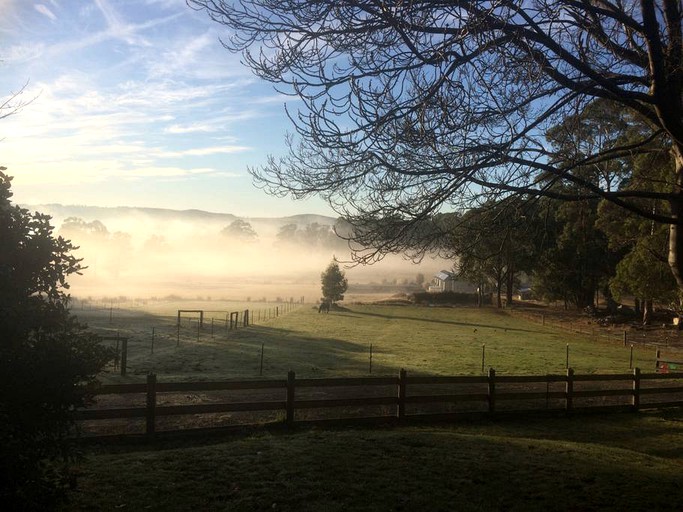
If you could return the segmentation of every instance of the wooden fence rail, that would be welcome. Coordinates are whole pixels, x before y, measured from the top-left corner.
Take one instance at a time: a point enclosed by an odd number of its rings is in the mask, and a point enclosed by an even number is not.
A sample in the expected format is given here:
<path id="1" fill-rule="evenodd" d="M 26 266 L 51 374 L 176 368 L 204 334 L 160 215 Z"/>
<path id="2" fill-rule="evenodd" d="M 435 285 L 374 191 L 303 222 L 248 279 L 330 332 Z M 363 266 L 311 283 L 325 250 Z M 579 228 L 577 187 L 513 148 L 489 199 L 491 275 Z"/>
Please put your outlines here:
<path id="1" fill-rule="evenodd" d="M 655 363 L 655 371 L 659 373 L 666 373 L 670 372 L 683 371 L 683 360 L 673 360 L 668 357 L 666 358 L 662 357 L 661 350 L 657 348 L 656 352 Z"/>
<path id="2" fill-rule="evenodd" d="M 276 411 L 284 414 L 284 423 L 291 425 L 297 422 L 296 412 L 325 408 L 361 408 L 383 406 L 383 414 L 379 417 L 355 419 L 396 419 L 455 416 L 463 412 L 448 410 L 448 406 L 467 404 L 479 405 L 478 412 L 493 414 L 505 403 L 525 402 L 532 404 L 520 409 L 504 409 L 508 412 L 544 410 L 563 410 L 569 412 L 575 409 L 614 408 L 631 409 L 683 406 L 683 374 L 644 374 L 636 367 L 631 373 L 575 375 L 571 368 L 564 374 L 533 376 L 498 376 L 493 368 L 484 376 L 410 376 L 402 369 L 397 377 L 334 378 L 320 379 L 296 379 L 294 371 L 289 371 L 287 379 L 273 380 L 197 382 L 158 382 L 155 374 L 148 375 L 146 383 L 105 385 L 97 390 L 96 395 L 110 395 L 145 394 L 145 407 L 88 408 L 77 411 L 77 419 L 85 421 L 135 418 L 145 418 L 145 434 L 152 435 L 157 431 L 157 418 L 166 416 L 193 415 L 233 412 Z M 217 391 L 264 391 L 268 394 L 279 393 L 285 395 L 280 399 L 268 399 L 256 401 L 235 401 L 181 405 L 158 405 L 158 398 L 165 393 L 212 392 Z M 323 395 L 326 388 L 343 388 L 346 394 L 342 397 L 299 398 L 298 394 L 308 388 L 313 389 L 318 396 Z M 430 410 L 407 413 L 407 406 L 421 406 Z M 428 409 L 434 405 L 446 407 L 446 412 Z M 323 420 L 309 418 L 303 421 L 329 421 L 329 417 Z M 643 403 L 643 396 L 656 398 Z M 575 404 L 577 399 L 584 402 L 579 408 Z M 664 395 L 664 400 L 655 400 Z"/>

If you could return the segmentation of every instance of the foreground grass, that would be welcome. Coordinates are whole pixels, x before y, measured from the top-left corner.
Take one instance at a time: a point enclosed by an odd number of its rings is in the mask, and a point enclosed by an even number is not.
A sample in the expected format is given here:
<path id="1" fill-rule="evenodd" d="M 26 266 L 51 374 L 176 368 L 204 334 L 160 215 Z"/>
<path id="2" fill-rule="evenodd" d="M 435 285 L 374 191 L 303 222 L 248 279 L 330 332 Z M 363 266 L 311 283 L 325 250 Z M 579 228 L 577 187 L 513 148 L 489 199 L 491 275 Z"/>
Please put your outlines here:
<path id="1" fill-rule="evenodd" d="M 197 327 L 183 328 L 178 344 L 174 318 L 151 315 L 126 317 L 120 314 L 111 325 L 108 317 L 99 319 L 105 328 L 129 337 L 129 381 L 141 380 L 150 370 L 166 380 L 184 380 L 258 377 L 261 370 L 259 357 L 264 349 L 263 378 L 282 378 L 291 368 L 301 377 L 362 376 L 370 373 L 370 348 L 372 344 L 372 374 L 394 375 L 403 367 L 411 374 L 453 375 L 458 374 L 480 374 L 482 365 L 482 348 L 485 344 L 485 368 L 494 367 L 499 374 L 542 374 L 564 372 L 566 364 L 566 348 L 570 344 L 570 364 L 577 373 L 628 371 L 630 352 L 619 343 L 596 341 L 587 337 L 540 325 L 493 308 L 443 308 L 354 305 L 329 314 L 318 314 L 316 309 L 305 306 L 279 317 L 261 321 L 258 325 L 228 332 L 216 330 L 214 337 L 205 329 L 198 337 Z M 654 366 L 654 350 L 635 348 L 633 364 L 647 371 Z M 153 354 L 151 348 L 151 327 L 163 321 L 168 323 L 163 327 L 157 327 Z M 114 373 L 104 377 L 105 381 L 122 382 Z M 98 318 L 87 319 L 91 325 L 97 327 Z"/>
<path id="2" fill-rule="evenodd" d="M 204 442 L 201 446 L 188 446 L 189 440 L 161 441 L 149 446 L 93 448 L 79 467 L 79 486 L 65 510 L 253 511 L 262 510 L 303 511 L 392 510 L 439 511 L 571 511 L 608 510 L 620 511 L 683 510 L 683 494 L 679 491 L 683 466 L 683 411 L 565 418 L 527 419 L 431 426 L 412 426 L 378 429 L 349 428 L 332 430 L 262 430 Z"/>

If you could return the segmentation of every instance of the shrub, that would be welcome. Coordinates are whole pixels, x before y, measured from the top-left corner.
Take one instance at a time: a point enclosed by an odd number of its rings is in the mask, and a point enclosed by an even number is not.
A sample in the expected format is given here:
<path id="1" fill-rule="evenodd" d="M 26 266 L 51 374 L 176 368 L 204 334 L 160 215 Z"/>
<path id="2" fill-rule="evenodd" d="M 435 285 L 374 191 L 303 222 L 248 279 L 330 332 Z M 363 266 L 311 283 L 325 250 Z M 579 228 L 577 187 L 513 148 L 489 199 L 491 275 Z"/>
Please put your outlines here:
<path id="1" fill-rule="evenodd" d="M 412 300 L 417 304 L 438 304 L 443 305 L 447 304 L 460 305 L 477 305 L 477 293 L 465 293 L 448 291 L 446 292 L 416 292 L 411 295 Z M 484 303 L 491 304 L 490 296 L 484 296 Z"/>
<path id="2" fill-rule="evenodd" d="M 74 248 L 68 240 L 53 237 L 49 217 L 11 205 L 10 178 L 0 171 L 0 311 L 0 454 L 0 501 L 4 510 L 44 510 L 54 508 L 70 482 L 68 469 L 74 453 L 70 441 L 74 432 L 74 409 L 89 403 L 96 375 L 111 357 L 111 352 L 99 343 L 97 336 L 87 331 L 69 312 L 66 277 L 82 269 L 80 261 L 70 254 Z"/>

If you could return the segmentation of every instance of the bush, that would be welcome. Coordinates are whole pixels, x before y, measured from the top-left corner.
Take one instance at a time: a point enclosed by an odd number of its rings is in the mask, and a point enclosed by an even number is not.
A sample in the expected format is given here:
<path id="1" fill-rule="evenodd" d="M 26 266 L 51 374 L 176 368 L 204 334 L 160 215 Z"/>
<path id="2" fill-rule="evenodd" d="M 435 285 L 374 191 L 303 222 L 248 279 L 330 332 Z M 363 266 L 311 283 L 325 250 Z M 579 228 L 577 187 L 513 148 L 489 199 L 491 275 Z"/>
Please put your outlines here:
<path id="1" fill-rule="evenodd" d="M 10 178 L 0 171 L 0 311 L 0 454 L 0 502 L 4 510 L 43 510 L 55 508 L 70 483 L 68 469 L 74 453 L 71 441 L 74 433 L 74 409 L 89 403 L 96 375 L 111 357 L 111 352 L 100 344 L 97 337 L 76 321 L 69 311 L 66 278 L 82 269 L 80 261 L 70 254 L 74 248 L 68 240 L 53 237 L 49 217 L 11 205 Z"/>
<path id="2" fill-rule="evenodd" d="M 437 304 L 444 305 L 448 304 L 457 305 L 477 305 L 477 293 L 466 293 L 447 291 L 449 292 L 416 292 L 411 295 L 412 300 L 417 304 Z M 491 300 L 490 296 L 484 296 L 484 304 L 490 304 Z"/>

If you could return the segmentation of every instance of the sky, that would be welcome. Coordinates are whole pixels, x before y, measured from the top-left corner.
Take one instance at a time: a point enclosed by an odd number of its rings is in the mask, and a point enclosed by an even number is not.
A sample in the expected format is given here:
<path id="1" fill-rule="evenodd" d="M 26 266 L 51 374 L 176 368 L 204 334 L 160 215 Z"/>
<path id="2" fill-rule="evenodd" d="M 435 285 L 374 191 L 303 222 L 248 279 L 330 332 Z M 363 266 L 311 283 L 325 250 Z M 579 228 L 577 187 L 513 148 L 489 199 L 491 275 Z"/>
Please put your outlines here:
<path id="1" fill-rule="evenodd" d="M 285 134 L 292 130 L 283 105 L 296 109 L 295 99 L 278 94 L 271 85 L 257 79 L 240 61 L 240 55 L 230 54 L 218 40 L 229 35 L 226 28 L 210 20 L 206 13 L 192 10 L 181 0 L 0 0 L 0 98 L 5 100 L 25 86 L 19 100 L 29 103 L 16 114 L 0 120 L 0 163 L 12 177 L 13 202 L 32 205 L 54 203 L 69 205 L 126 206 L 204 210 L 248 217 L 276 217 L 305 213 L 336 216 L 322 200 L 293 201 L 289 198 L 273 198 L 254 186 L 246 168 L 265 164 L 268 155 L 280 156 L 286 153 Z"/>

